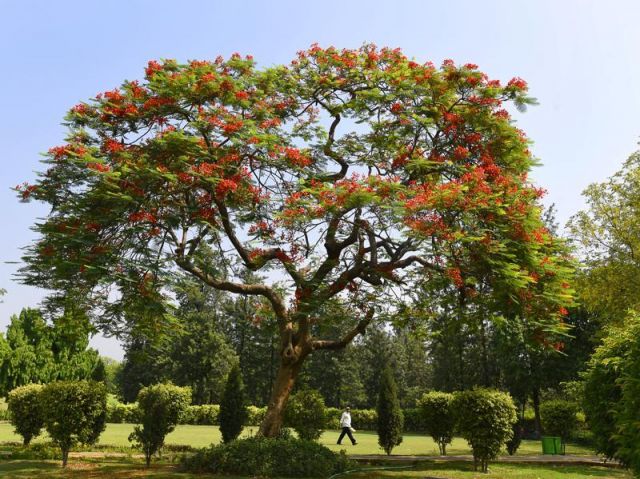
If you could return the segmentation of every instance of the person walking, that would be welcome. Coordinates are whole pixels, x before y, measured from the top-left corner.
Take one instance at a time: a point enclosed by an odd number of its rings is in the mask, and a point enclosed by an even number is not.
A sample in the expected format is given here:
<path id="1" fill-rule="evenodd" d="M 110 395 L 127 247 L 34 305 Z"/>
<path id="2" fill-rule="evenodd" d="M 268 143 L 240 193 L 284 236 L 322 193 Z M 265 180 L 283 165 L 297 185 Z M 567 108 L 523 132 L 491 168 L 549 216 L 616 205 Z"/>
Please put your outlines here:
<path id="1" fill-rule="evenodd" d="M 337 444 L 341 446 L 341 442 L 345 435 L 347 435 L 351 441 L 353 446 L 357 444 L 357 443 L 352 433 L 356 431 L 351 427 L 351 420 L 350 407 L 346 407 L 344 411 L 341 416 L 340 423 L 340 427 L 343 429 L 338 439 Z"/>

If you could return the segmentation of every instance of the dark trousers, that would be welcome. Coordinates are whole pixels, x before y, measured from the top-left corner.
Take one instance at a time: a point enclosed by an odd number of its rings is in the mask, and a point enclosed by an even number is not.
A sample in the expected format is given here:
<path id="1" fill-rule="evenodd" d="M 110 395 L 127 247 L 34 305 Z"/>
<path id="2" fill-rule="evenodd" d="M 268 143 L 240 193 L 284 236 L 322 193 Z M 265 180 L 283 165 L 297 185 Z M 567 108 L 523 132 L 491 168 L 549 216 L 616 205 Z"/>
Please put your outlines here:
<path id="1" fill-rule="evenodd" d="M 349 427 L 343 427 L 340 435 L 338 439 L 337 444 L 341 444 L 342 439 L 344 438 L 345 434 L 348 436 L 352 443 L 353 444 L 357 443 L 356 442 Z"/>

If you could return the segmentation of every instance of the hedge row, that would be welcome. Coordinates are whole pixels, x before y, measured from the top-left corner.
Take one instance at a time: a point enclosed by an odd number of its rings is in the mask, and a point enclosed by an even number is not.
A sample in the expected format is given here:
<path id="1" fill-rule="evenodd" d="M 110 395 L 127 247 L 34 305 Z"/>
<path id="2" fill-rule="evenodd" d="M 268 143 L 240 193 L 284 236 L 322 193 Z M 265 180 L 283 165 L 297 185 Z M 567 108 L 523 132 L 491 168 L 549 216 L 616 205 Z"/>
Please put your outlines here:
<path id="1" fill-rule="evenodd" d="M 187 409 L 179 424 L 202 425 L 219 425 L 218 417 L 220 408 L 220 405 L 191 405 Z M 125 404 L 112 402 L 108 405 L 107 412 L 107 422 L 112 423 L 139 423 L 139 411 L 136 403 Z M 264 417 L 266 410 L 265 406 L 261 408 L 253 406 L 248 406 L 248 413 L 247 426 L 258 426 Z"/>
<path id="2" fill-rule="evenodd" d="M 180 424 L 199 425 L 218 425 L 219 405 L 190 405 L 187 410 Z M 137 404 L 133 403 L 126 404 L 117 402 L 109 402 L 107 410 L 107 423 L 139 423 L 139 416 Z M 375 409 L 351 409 L 352 423 L 356 429 L 369 430 L 376 430 L 377 416 Z M 419 409 L 404 409 L 405 431 L 419 432 L 424 429 L 420 422 Z M 249 406 L 246 426 L 259 426 L 266 411 L 266 407 Z M 327 429 L 339 429 L 339 422 L 342 410 L 334 407 L 326 407 Z"/>

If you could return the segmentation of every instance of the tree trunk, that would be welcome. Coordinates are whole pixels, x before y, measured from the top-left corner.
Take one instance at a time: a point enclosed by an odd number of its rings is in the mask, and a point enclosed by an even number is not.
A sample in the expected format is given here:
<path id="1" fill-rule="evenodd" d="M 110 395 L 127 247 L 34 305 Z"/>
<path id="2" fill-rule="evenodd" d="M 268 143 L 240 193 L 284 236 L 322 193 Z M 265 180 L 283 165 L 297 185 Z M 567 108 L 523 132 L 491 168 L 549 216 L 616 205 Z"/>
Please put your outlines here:
<path id="1" fill-rule="evenodd" d="M 65 468 L 66 468 L 68 462 L 69 452 L 69 448 L 62 448 L 62 467 Z"/>
<path id="2" fill-rule="evenodd" d="M 264 419 L 261 424 L 258 434 L 265 437 L 276 437 L 279 433 L 282 426 L 284 410 L 291 391 L 304 360 L 304 355 L 294 362 L 290 362 L 282 359 L 273 385 L 271 396 Z"/>
<path id="3" fill-rule="evenodd" d="M 535 425 L 537 438 L 540 438 L 542 431 L 540 415 L 540 392 L 538 388 L 534 388 L 532 392 L 532 399 L 535 417 Z"/>

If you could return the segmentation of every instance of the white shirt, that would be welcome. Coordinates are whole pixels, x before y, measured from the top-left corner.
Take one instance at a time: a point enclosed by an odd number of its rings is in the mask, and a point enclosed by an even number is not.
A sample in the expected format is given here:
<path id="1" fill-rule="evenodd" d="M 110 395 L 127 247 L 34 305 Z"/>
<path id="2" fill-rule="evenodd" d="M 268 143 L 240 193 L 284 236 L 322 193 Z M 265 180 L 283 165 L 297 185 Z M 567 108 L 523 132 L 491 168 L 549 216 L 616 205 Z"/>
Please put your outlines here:
<path id="1" fill-rule="evenodd" d="M 351 416 L 349 412 L 345 411 L 344 413 L 343 411 L 340 421 L 340 426 L 344 428 L 345 427 L 351 427 Z"/>

